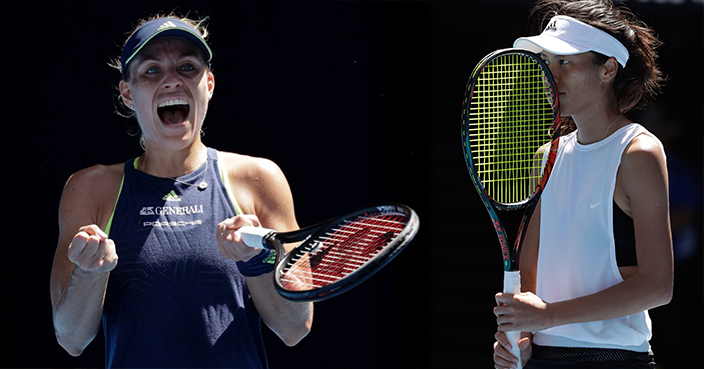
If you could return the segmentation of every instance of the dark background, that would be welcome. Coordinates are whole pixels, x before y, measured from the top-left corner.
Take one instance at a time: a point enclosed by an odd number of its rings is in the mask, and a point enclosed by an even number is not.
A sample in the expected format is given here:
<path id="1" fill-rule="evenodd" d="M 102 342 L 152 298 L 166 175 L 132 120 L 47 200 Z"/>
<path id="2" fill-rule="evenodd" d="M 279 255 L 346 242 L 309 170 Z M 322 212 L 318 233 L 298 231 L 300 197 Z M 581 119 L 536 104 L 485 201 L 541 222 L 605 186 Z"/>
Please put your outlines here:
<path id="1" fill-rule="evenodd" d="M 129 134 L 137 124 L 115 114 L 115 89 L 120 75 L 106 64 L 118 54 L 125 35 L 139 18 L 176 9 L 193 17 L 209 16 L 217 88 L 206 120 L 204 143 L 217 149 L 267 157 L 277 162 L 287 176 L 294 195 L 299 224 L 310 224 L 353 207 L 384 201 L 403 202 L 417 209 L 422 228 L 411 246 L 383 271 L 351 292 L 317 305 L 313 331 L 297 346 L 289 349 L 268 332 L 266 336 L 270 365 L 277 368 L 401 368 L 492 367 L 494 293 L 502 289 L 501 257 L 493 229 L 466 172 L 459 139 L 461 102 L 467 78 L 478 60 L 492 50 L 510 46 L 515 38 L 531 33 L 526 20 L 532 1 L 473 1 L 441 2 L 3 2 L 1 77 L 6 147 L 3 232 L 3 324 L 2 367 L 99 367 L 103 365 L 102 331 L 81 357 L 72 359 L 54 340 L 49 297 L 49 275 L 57 237 L 57 208 L 63 184 L 70 174 L 89 165 L 118 163 L 141 153 L 136 137 Z M 676 368 L 685 363 L 698 365 L 696 347 L 701 343 L 703 294 L 701 230 L 703 113 L 703 7 L 688 0 L 679 5 L 627 2 L 664 40 L 660 63 L 670 79 L 656 105 L 635 117 L 665 142 L 671 171 L 673 227 L 676 232 L 676 283 L 673 303 L 650 311 L 654 322 L 653 346 L 661 368 Z"/>

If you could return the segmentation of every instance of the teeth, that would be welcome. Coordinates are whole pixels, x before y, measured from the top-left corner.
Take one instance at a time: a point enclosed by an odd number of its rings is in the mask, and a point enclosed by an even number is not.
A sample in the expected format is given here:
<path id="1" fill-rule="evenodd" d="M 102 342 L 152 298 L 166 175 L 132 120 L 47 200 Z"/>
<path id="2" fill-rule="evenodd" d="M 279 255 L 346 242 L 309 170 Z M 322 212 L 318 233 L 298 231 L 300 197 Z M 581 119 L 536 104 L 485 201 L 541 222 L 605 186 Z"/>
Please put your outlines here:
<path id="1" fill-rule="evenodd" d="M 172 99 L 160 103 L 158 106 L 160 108 L 169 106 L 182 105 L 188 105 L 188 102 L 184 101 L 186 100 L 178 99 Z"/>

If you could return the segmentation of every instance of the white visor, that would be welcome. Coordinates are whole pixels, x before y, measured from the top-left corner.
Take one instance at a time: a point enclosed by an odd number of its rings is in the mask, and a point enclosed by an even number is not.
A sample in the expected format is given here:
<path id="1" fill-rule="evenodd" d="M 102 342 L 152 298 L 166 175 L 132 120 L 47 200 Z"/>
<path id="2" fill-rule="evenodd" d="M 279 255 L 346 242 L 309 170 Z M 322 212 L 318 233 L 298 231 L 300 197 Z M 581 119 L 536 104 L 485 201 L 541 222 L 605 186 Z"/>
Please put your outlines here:
<path id="1" fill-rule="evenodd" d="M 543 32 L 537 36 L 518 38 L 514 43 L 513 48 L 526 49 L 537 53 L 544 50 L 556 55 L 570 55 L 583 53 L 589 51 L 594 51 L 610 57 L 614 57 L 622 67 L 625 67 L 629 56 L 628 50 L 617 40 L 607 33 L 597 28 L 570 17 L 559 15 L 552 18 Z"/>

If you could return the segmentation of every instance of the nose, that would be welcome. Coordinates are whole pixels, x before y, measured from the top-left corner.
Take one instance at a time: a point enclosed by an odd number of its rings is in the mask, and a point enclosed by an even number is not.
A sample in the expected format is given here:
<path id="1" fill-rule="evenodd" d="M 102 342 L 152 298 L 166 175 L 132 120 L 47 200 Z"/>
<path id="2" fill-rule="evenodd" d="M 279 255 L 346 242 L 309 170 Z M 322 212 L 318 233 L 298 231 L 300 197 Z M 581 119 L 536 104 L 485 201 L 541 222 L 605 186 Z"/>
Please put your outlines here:
<path id="1" fill-rule="evenodd" d="M 177 71 L 168 69 L 164 74 L 164 78 L 162 84 L 162 88 L 167 89 L 177 88 L 181 86 L 182 85 L 182 81 Z"/>

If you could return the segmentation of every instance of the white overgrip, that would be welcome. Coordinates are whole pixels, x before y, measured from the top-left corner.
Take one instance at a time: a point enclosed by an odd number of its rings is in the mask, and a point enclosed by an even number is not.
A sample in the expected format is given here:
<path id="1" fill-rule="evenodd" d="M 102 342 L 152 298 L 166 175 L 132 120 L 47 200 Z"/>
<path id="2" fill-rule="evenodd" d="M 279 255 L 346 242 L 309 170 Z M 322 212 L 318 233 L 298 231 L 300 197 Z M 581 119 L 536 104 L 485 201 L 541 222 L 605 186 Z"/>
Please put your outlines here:
<path id="1" fill-rule="evenodd" d="M 264 237 L 268 234 L 272 232 L 272 230 L 267 228 L 258 227 L 250 226 L 243 226 L 237 230 L 241 236 L 242 242 L 249 247 L 266 249 L 267 248 L 265 244 Z"/>
<path id="2" fill-rule="evenodd" d="M 504 276 L 504 293 L 517 294 L 521 292 L 520 277 L 520 271 L 505 271 Z M 507 338 L 512 346 L 510 353 L 518 358 L 519 360 L 517 368 L 522 369 L 522 364 L 521 359 L 520 350 L 518 346 L 518 342 L 520 338 L 520 331 L 511 331 L 506 333 Z"/>

